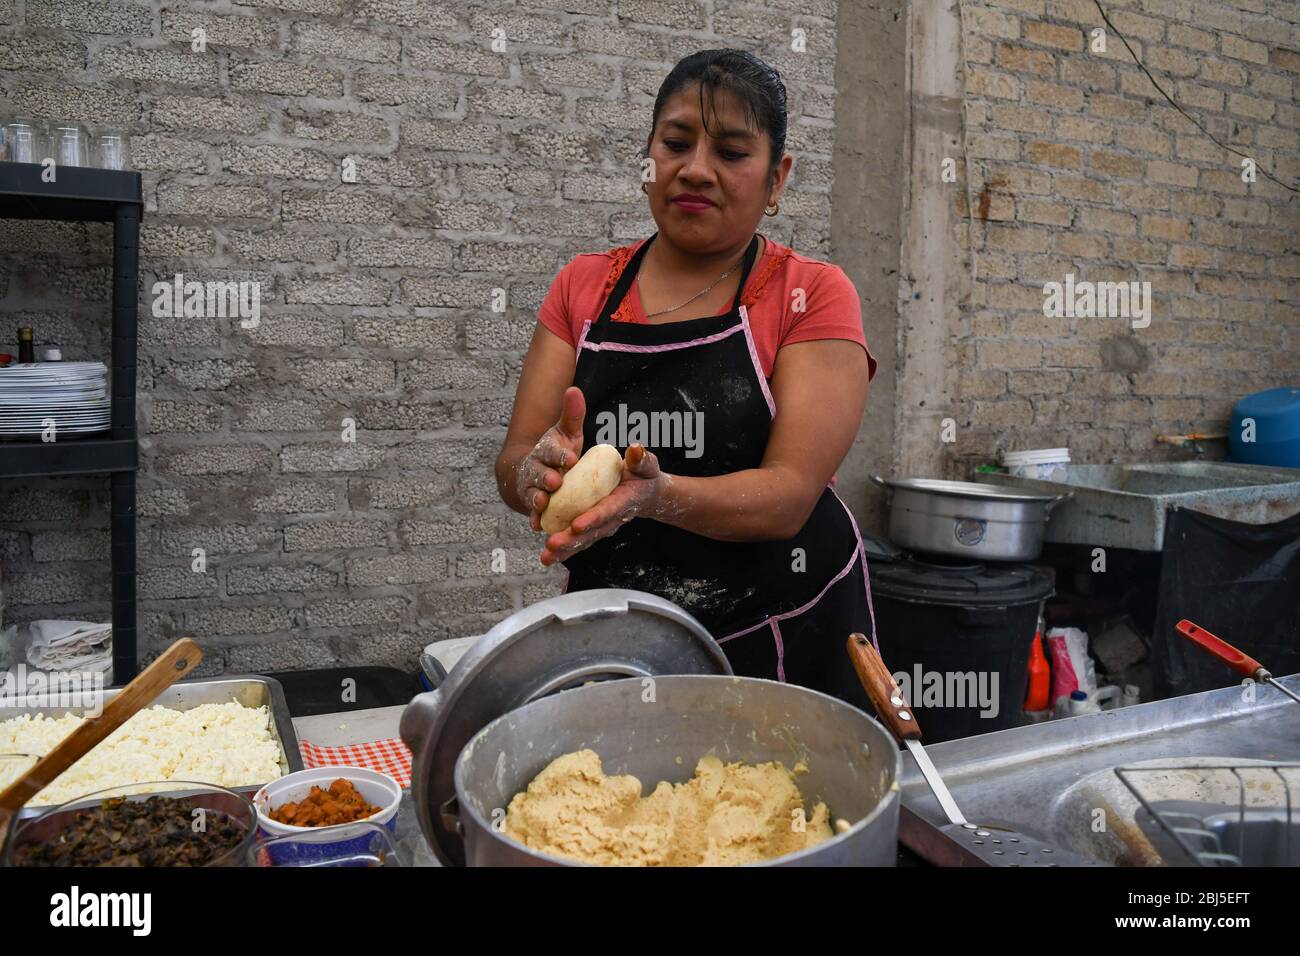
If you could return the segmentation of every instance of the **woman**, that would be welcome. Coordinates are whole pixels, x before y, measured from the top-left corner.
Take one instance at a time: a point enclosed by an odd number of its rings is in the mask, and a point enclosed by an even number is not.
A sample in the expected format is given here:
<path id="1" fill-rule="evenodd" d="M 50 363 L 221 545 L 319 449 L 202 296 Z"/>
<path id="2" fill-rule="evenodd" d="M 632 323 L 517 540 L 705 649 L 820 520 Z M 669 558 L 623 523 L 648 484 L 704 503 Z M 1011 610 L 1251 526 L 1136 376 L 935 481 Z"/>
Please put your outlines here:
<path id="1" fill-rule="evenodd" d="M 545 541 L 542 564 L 565 563 L 568 590 L 617 586 L 656 593 L 688 610 L 719 640 L 737 674 L 789 681 L 865 703 L 844 648 L 851 631 L 875 634 L 864 553 L 853 517 L 829 486 L 858 429 L 875 360 L 866 348 L 856 290 L 840 268 L 807 258 L 755 232 L 764 214 L 775 215 L 793 160 L 785 151 L 786 92 L 776 72 L 750 53 L 714 49 L 691 55 L 676 65 L 657 93 L 647 150 L 652 177 L 643 185 L 659 232 L 634 246 L 577 256 L 562 269 L 545 299 L 518 386 L 511 423 L 495 468 L 502 499 L 540 531 L 539 516 L 583 450 L 605 441 L 626 451 L 622 481 L 609 496 Z"/>

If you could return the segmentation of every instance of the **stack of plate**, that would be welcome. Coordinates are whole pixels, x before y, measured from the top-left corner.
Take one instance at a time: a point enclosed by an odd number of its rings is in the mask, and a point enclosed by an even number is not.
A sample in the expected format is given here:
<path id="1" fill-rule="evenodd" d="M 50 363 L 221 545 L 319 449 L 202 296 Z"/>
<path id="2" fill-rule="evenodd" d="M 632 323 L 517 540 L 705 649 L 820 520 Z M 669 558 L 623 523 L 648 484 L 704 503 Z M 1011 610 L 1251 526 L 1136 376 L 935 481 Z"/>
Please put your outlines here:
<path id="1" fill-rule="evenodd" d="M 40 363 L 14 364 L 0 369 L 0 437 L 40 437 L 51 420 L 55 427 L 55 437 L 102 432 L 110 428 L 110 403 L 107 392 L 107 369 L 102 362 L 48 362 Z"/>

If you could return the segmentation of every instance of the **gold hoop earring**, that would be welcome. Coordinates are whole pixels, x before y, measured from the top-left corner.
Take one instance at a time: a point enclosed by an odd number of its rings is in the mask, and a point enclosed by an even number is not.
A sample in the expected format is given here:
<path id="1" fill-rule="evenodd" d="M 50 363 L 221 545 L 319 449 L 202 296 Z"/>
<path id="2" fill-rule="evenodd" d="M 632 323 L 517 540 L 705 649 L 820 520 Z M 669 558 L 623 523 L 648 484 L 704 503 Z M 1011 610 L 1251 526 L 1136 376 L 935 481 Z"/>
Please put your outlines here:
<path id="1" fill-rule="evenodd" d="M 779 202 L 775 202 L 770 208 L 765 208 L 764 214 L 769 217 L 773 217 L 777 215 L 779 211 Z"/>

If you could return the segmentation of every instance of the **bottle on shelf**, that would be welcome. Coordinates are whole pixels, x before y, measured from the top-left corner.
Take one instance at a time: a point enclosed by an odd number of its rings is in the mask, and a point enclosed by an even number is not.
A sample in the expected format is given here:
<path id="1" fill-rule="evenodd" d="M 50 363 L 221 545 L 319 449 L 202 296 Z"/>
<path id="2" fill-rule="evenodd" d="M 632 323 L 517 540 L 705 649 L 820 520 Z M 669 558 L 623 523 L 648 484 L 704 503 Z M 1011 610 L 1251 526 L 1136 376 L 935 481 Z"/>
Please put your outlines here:
<path id="1" fill-rule="evenodd" d="M 19 349 L 18 360 L 19 363 L 31 363 L 35 362 L 33 340 L 33 330 L 29 327 L 22 327 L 18 329 L 18 345 Z"/>

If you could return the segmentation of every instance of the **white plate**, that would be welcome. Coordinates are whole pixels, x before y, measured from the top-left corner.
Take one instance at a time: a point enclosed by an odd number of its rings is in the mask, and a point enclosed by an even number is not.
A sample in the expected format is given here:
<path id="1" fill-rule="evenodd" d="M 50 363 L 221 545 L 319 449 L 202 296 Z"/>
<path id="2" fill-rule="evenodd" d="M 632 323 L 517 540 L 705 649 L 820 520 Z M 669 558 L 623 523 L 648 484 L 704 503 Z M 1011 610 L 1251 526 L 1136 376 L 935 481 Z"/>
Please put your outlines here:
<path id="1" fill-rule="evenodd" d="M 31 438 L 42 437 L 44 429 L 23 429 L 21 430 L 0 430 L 0 437 L 7 438 Z M 73 428 L 58 429 L 56 433 L 56 442 L 59 434 L 66 435 L 82 435 L 107 432 L 111 430 L 107 425 L 99 427 Z"/>
<path id="2" fill-rule="evenodd" d="M 112 409 L 97 409 L 93 408 L 75 409 L 60 407 L 53 408 L 36 408 L 19 411 L 0 411 L 0 420 L 19 418 L 24 419 L 63 415 L 80 416 L 104 414 L 108 415 Z"/>
<path id="3" fill-rule="evenodd" d="M 57 411 L 35 414 L 17 415 L 19 414 L 0 415 L 0 421 L 9 423 L 38 421 L 48 418 L 53 418 L 57 420 L 108 420 L 111 413 L 106 411 L 73 412 Z"/>
<path id="4" fill-rule="evenodd" d="M 0 374 L 30 374 L 39 373 L 55 375 L 82 374 L 93 373 L 105 374 L 107 370 L 105 363 L 95 361 L 91 362 L 62 361 L 58 362 L 13 363 L 0 370 Z"/>
<path id="5" fill-rule="evenodd" d="M 45 421 L 53 421 L 57 424 L 82 425 L 103 423 L 111 420 L 110 416 L 76 418 L 64 416 L 47 416 L 42 418 L 30 419 L 19 419 L 7 420 L 0 422 L 0 427 L 41 427 Z"/>
<path id="6" fill-rule="evenodd" d="M 75 430 L 95 430 L 110 427 L 110 422 L 60 422 L 56 421 L 54 427 L 56 431 Z M 20 433 L 43 432 L 48 425 L 42 423 L 25 423 L 21 424 L 9 423 L 0 424 L 0 430 Z"/>
<path id="7" fill-rule="evenodd" d="M 0 386 L 7 388 L 38 388 L 69 387 L 89 387 L 103 385 L 107 382 L 107 378 L 103 376 L 79 376 L 66 378 L 0 378 Z"/>
<path id="8" fill-rule="evenodd" d="M 7 424 L 39 422 L 48 419 L 53 419 L 57 421 L 102 421 L 111 419 L 110 413 L 94 413 L 72 414 L 59 412 L 26 416 L 0 416 L 0 421 Z"/>
<path id="9" fill-rule="evenodd" d="M 0 389 L 0 405 L 13 405 L 33 403 L 61 403 L 67 401 L 80 402 L 99 401 L 106 400 L 108 396 L 103 389 L 77 390 L 63 390 L 39 393 L 19 392 L 12 392 Z"/>

